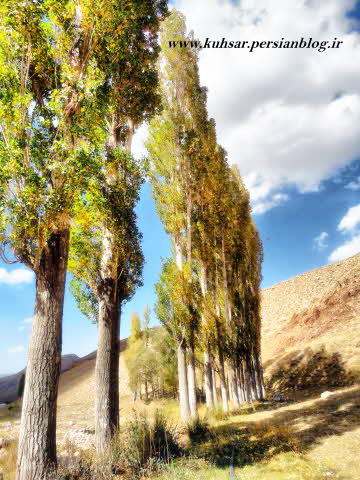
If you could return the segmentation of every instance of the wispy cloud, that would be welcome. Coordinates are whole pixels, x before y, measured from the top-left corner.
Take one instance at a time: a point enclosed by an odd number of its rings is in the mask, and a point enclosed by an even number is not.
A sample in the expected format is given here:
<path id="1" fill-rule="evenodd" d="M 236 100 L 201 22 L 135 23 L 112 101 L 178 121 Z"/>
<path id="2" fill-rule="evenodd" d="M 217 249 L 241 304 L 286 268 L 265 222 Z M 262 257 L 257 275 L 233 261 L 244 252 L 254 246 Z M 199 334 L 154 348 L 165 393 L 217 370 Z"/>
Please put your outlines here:
<path id="1" fill-rule="evenodd" d="M 19 345 L 17 346 L 8 348 L 8 353 L 20 353 L 24 351 L 25 351 L 25 347 L 21 345 Z"/>
<path id="2" fill-rule="evenodd" d="M 21 323 L 19 327 L 18 326 L 18 331 L 21 332 L 28 328 L 32 323 L 33 321 L 33 317 L 28 317 L 21 321 Z"/>
<path id="3" fill-rule="evenodd" d="M 280 205 L 288 200 L 288 194 L 278 193 L 273 195 L 270 199 L 263 201 L 256 202 L 252 209 L 252 211 L 254 215 L 258 215 L 264 213 L 269 210 L 275 207 Z"/>
<path id="4" fill-rule="evenodd" d="M 337 230 L 347 236 L 348 238 L 343 244 L 338 247 L 331 253 L 329 257 L 329 261 L 332 262 L 339 261 L 354 255 L 360 252 L 360 234 L 359 230 L 360 222 L 360 204 L 353 207 L 349 208 L 345 215 L 340 221 L 338 225 Z"/>
<path id="5" fill-rule="evenodd" d="M 350 190 L 355 191 L 360 190 L 360 175 L 356 180 L 349 182 L 346 186 L 345 184 L 345 188 Z"/>
<path id="6" fill-rule="evenodd" d="M 329 262 L 337 262 L 352 256 L 360 252 L 360 235 L 356 235 L 346 242 L 334 250 L 329 257 Z"/>
<path id="7" fill-rule="evenodd" d="M 358 205 L 350 208 L 340 222 L 338 226 L 338 230 L 343 232 L 348 231 L 352 231 L 357 227 L 360 222 L 360 204 Z"/>
<path id="8" fill-rule="evenodd" d="M 330 235 L 326 232 L 322 232 L 317 236 L 315 237 L 313 241 L 314 247 L 315 248 L 320 251 L 323 250 L 328 247 L 327 240 L 329 236 Z"/>
<path id="9" fill-rule="evenodd" d="M 0 267 L 0 283 L 11 285 L 24 283 L 27 284 L 32 282 L 34 278 L 34 275 L 32 271 L 21 268 L 16 269 L 7 271 L 6 269 Z"/>

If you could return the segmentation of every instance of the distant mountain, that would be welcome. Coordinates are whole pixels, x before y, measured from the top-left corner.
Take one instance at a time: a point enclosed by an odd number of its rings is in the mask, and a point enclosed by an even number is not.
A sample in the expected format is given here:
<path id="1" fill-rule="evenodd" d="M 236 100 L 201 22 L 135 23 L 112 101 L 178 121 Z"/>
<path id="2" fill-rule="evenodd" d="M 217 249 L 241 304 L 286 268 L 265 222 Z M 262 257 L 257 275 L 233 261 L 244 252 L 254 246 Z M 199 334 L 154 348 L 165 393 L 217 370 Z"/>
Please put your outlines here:
<path id="1" fill-rule="evenodd" d="M 15 374 L 11 375 L 4 376 L 0 376 L 0 403 L 10 403 L 14 401 L 18 398 L 19 391 L 21 386 L 21 383 L 24 379 L 26 369 L 24 369 L 19 372 Z M 79 361 L 79 357 L 74 354 L 63 355 L 61 362 L 61 372 L 65 372 L 71 368 Z"/>

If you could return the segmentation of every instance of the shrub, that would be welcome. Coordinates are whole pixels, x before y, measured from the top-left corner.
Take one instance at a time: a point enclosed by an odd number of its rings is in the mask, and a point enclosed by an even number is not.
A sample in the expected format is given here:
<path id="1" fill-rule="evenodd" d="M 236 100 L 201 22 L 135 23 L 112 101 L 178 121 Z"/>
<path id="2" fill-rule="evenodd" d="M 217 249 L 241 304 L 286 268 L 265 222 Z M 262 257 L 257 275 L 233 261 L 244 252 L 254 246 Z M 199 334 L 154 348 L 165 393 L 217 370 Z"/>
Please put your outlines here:
<path id="1" fill-rule="evenodd" d="M 211 433 L 208 422 L 205 418 L 202 419 L 198 417 L 191 421 L 187 426 L 187 432 L 192 443 L 199 443 L 208 440 L 212 436 Z"/>
<path id="2" fill-rule="evenodd" d="M 160 470 L 162 465 L 170 462 L 170 460 L 181 453 L 177 440 L 177 434 L 175 430 L 158 411 L 155 414 L 153 422 L 150 422 L 144 414 L 139 414 L 135 413 L 135 417 L 125 425 L 115 439 L 112 450 L 111 460 L 114 467 L 114 473 L 119 473 L 130 472 L 134 477 L 143 476 L 152 472 Z"/>

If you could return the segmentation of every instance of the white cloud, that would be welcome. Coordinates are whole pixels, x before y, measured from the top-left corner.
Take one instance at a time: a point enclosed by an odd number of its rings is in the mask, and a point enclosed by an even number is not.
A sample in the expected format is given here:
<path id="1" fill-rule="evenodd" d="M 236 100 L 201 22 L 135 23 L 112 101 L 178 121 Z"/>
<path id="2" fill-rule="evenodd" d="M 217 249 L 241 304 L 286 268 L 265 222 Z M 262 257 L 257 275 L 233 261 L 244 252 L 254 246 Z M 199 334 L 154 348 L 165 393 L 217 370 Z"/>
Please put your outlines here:
<path id="1" fill-rule="evenodd" d="M 26 283 L 30 283 L 33 281 L 34 275 L 32 271 L 21 268 L 16 269 L 7 271 L 6 269 L 0 267 L 0 283 L 8 284 L 10 285 Z"/>
<path id="2" fill-rule="evenodd" d="M 27 318 L 26 318 L 21 322 L 27 324 L 31 324 L 33 321 L 33 317 L 29 317 Z"/>
<path id="3" fill-rule="evenodd" d="M 344 234 L 350 236 L 348 240 L 333 251 L 329 257 L 329 261 L 332 262 L 341 260 L 356 254 L 360 252 L 360 235 L 358 227 L 360 223 L 360 204 L 349 209 L 339 223 L 337 229 Z"/>
<path id="4" fill-rule="evenodd" d="M 353 231 L 357 226 L 360 222 L 360 204 L 358 205 L 350 208 L 340 222 L 338 226 L 338 230 L 343 232 L 348 231 Z"/>
<path id="5" fill-rule="evenodd" d="M 354 255 L 360 252 L 360 235 L 356 235 L 342 245 L 334 250 L 329 257 L 329 262 L 336 262 L 344 259 Z"/>
<path id="6" fill-rule="evenodd" d="M 351 190 L 355 191 L 360 190 L 360 175 L 356 180 L 349 182 L 346 186 L 345 184 L 345 188 Z"/>
<path id="7" fill-rule="evenodd" d="M 21 345 L 19 345 L 14 347 L 8 348 L 8 353 L 20 353 L 24 351 L 25 351 L 25 347 Z"/>
<path id="8" fill-rule="evenodd" d="M 358 67 L 360 60 L 360 34 L 351 30 L 352 19 L 345 13 L 355 5 L 355 0 L 344 0 L 280 2 L 276 0 L 244 0 L 237 2 L 226 0 L 177 0 L 175 4 L 186 16 L 189 29 L 193 29 L 196 37 L 203 41 L 208 37 L 212 40 L 275 40 L 283 38 L 293 40 L 303 37 L 331 41 L 336 37 L 345 43 L 338 49 L 329 49 L 322 53 L 312 49 L 258 49 L 251 53 L 242 49 L 203 49 L 200 53 L 200 81 L 209 88 L 208 97 L 209 114 L 216 119 L 219 141 L 229 153 L 229 162 L 238 164 L 255 203 L 254 211 L 262 212 L 279 204 L 273 201 L 274 196 L 290 185 L 301 192 L 318 191 L 322 181 L 329 178 L 360 155 L 360 71 Z"/>
<path id="9" fill-rule="evenodd" d="M 269 210 L 283 203 L 288 200 L 288 195 L 280 193 L 276 194 L 264 201 L 260 201 L 255 203 L 252 209 L 252 211 L 254 215 L 258 215 L 264 213 Z"/>
<path id="10" fill-rule="evenodd" d="M 322 232 L 317 236 L 315 237 L 313 241 L 314 245 L 315 248 L 320 251 L 323 250 L 328 247 L 327 240 L 329 236 L 330 235 L 326 232 Z"/>

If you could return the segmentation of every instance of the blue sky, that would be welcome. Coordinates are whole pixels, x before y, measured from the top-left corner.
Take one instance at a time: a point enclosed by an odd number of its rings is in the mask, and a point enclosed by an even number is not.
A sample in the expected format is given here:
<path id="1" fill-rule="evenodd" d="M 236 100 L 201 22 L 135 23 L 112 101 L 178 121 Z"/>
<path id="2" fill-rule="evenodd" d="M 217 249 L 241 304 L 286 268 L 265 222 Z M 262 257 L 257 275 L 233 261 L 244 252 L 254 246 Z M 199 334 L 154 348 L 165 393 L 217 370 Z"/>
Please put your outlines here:
<path id="1" fill-rule="evenodd" d="M 214 0 L 180 0 L 175 4 L 186 14 L 188 23 L 199 38 L 274 39 L 285 37 L 294 39 L 304 36 L 331 39 L 336 36 L 345 40 L 342 51 L 329 51 L 323 54 L 310 51 L 265 51 L 253 52 L 207 51 L 200 54 L 200 81 L 209 88 L 209 113 L 216 119 L 219 142 L 228 150 L 230 163 L 238 164 L 251 194 L 254 215 L 264 246 L 263 287 L 268 286 L 308 270 L 319 267 L 357 253 L 360 249 L 360 65 L 359 3 L 349 0 L 282 2 L 275 0 L 258 0 L 255 5 L 249 0 L 237 2 Z M 33 311 L 34 283 L 32 275 L 21 266 L 0 264 L 0 326 L 0 374 L 15 372 L 24 367 Z M 156 215 L 148 184 L 144 184 L 137 209 L 145 254 L 144 285 L 123 308 L 121 336 L 126 337 L 129 331 L 129 316 L 132 311 L 142 312 L 146 304 L 152 307 L 154 300 L 154 285 L 160 272 L 161 258 L 169 255 L 170 243 Z M 81 315 L 67 289 L 65 304 L 63 330 L 63 353 L 74 353 L 83 356 L 96 348 L 96 327 Z M 140 155 L 144 153 L 143 141 L 146 136 L 146 127 L 142 127 L 134 142 L 134 153 Z M 293 20 L 295 13 L 297 20 L 295 26 Z"/>

